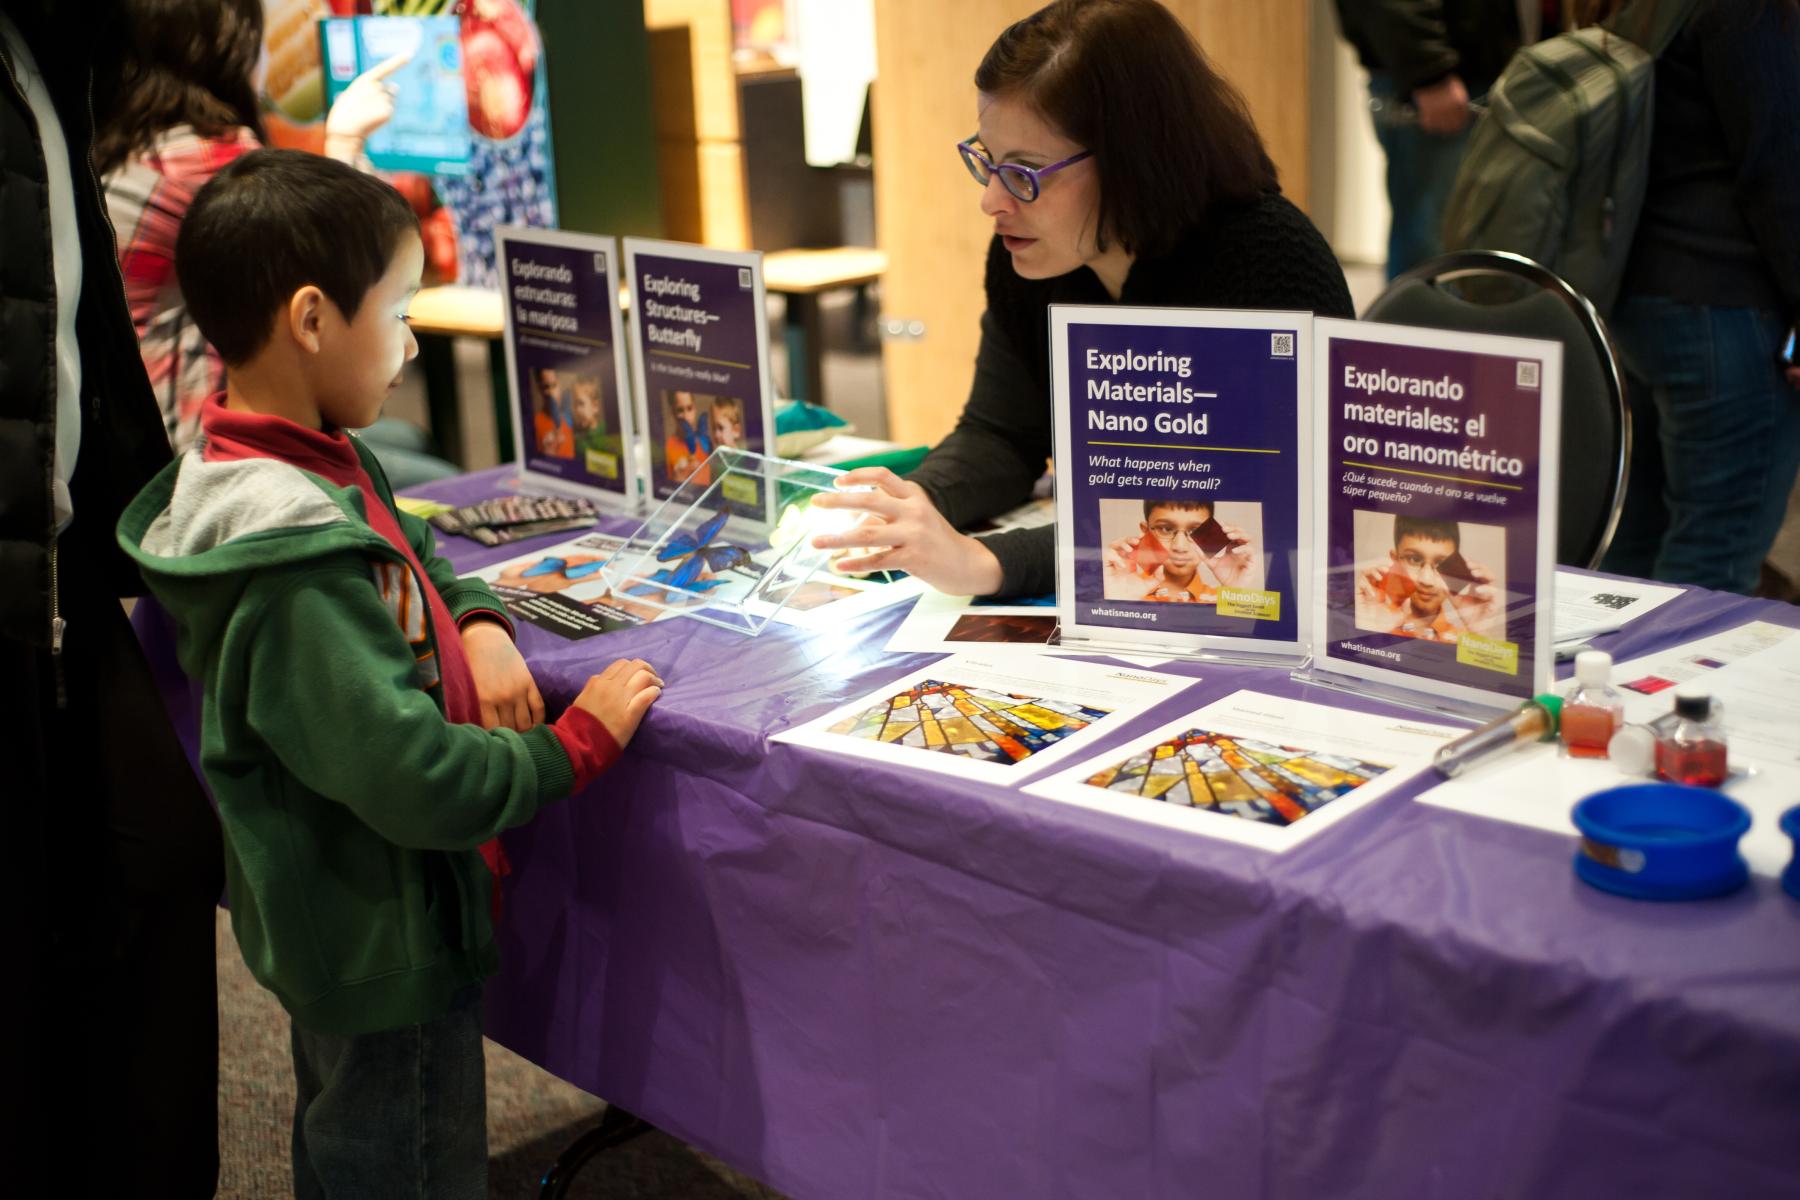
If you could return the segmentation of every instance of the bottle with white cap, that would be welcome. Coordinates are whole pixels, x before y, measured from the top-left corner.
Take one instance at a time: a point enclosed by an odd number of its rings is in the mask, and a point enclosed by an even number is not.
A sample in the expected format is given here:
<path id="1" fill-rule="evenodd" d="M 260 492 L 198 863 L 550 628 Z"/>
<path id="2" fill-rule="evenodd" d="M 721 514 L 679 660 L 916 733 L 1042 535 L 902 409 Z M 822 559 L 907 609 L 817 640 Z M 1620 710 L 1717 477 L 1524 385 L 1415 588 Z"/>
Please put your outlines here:
<path id="1" fill-rule="evenodd" d="M 1564 701 L 1559 729 L 1559 735 L 1568 754 L 1575 757 L 1606 757 L 1611 739 L 1624 723 L 1624 699 L 1610 684 L 1612 658 L 1606 651 L 1588 650 L 1577 654 L 1575 664 L 1575 684 Z"/>

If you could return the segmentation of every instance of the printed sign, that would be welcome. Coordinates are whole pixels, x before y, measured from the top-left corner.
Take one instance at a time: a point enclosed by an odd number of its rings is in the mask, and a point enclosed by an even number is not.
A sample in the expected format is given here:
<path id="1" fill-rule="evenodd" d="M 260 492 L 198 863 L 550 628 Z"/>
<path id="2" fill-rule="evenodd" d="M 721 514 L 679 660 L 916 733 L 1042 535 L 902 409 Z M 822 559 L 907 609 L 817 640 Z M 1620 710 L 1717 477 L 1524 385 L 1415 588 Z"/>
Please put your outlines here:
<path id="1" fill-rule="evenodd" d="M 505 318 L 505 345 L 517 460 L 527 479 L 633 505 L 637 502 L 634 413 L 626 388 L 615 243 L 612 238 L 515 227 L 498 230 L 497 239 Z"/>
<path id="2" fill-rule="evenodd" d="M 774 422 L 767 356 L 767 321 L 760 253 L 712 250 L 683 244 L 628 238 L 624 244 L 631 290 L 635 373 L 649 447 L 650 492 L 655 499 L 668 498 L 686 481 L 703 487 L 711 482 L 708 456 L 718 449 L 744 449 L 772 455 Z M 763 503 L 753 490 L 725 498 L 748 509 Z"/>
<path id="3" fill-rule="evenodd" d="M 1311 315 L 1299 313 L 1058 306 L 1051 309 L 1058 555 L 1058 607 L 1063 643 L 1138 644 L 1164 652 L 1215 650 L 1294 656 L 1302 654 L 1311 582 L 1306 562 L 1310 431 L 1301 400 L 1310 387 Z"/>
<path id="4" fill-rule="evenodd" d="M 1484 705 L 1506 705 L 1548 689 L 1553 671 L 1551 620 L 1560 415 L 1561 347 L 1557 342 L 1319 319 L 1315 357 L 1318 437 L 1324 480 L 1317 499 L 1316 525 L 1323 552 L 1319 593 L 1317 668 Z"/>

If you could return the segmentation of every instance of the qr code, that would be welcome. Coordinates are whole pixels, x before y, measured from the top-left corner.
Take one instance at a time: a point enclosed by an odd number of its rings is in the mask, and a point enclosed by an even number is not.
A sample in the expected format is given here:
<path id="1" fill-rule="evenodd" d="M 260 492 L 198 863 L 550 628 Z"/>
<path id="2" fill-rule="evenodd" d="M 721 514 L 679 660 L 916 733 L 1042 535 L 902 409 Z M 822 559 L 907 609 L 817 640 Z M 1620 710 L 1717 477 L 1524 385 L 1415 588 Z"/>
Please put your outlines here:
<path id="1" fill-rule="evenodd" d="M 593 252 L 593 269 L 596 274 L 604 274 L 606 271 L 606 257 L 604 252 Z"/>
<path id="2" fill-rule="evenodd" d="M 1540 384 L 1540 364 L 1535 361 L 1521 361 L 1516 364 L 1516 386 L 1520 388 L 1533 389 L 1538 388 Z"/>
<path id="3" fill-rule="evenodd" d="M 1294 354 L 1294 333 L 1271 333 L 1271 357 L 1292 358 Z"/>
<path id="4" fill-rule="evenodd" d="M 738 271 L 738 281 L 740 289 L 747 290 L 752 288 L 752 270 L 748 267 L 740 267 Z"/>
<path id="5" fill-rule="evenodd" d="M 1627 608 L 1633 603 L 1633 597 L 1629 596 L 1607 593 L 1602 593 L 1589 596 L 1589 602 L 1617 611 Z"/>

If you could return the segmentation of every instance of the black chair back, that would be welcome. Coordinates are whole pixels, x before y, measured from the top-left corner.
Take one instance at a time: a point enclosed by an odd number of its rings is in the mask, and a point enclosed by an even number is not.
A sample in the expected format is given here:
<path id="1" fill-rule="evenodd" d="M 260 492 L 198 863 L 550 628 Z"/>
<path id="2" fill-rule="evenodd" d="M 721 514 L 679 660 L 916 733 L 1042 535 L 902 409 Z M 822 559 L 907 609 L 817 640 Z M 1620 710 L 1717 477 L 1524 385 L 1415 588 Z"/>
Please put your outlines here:
<path id="1" fill-rule="evenodd" d="M 1362 315 L 1363 319 L 1438 329 L 1555 339 L 1564 345 L 1557 562 L 1572 566 L 1595 568 L 1611 542 L 1623 505 L 1630 450 L 1630 420 L 1623 376 L 1603 321 L 1588 301 L 1548 269 L 1522 256 L 1491 251 L 1464 251 L 1441 256 L 1396 278 Z"/>

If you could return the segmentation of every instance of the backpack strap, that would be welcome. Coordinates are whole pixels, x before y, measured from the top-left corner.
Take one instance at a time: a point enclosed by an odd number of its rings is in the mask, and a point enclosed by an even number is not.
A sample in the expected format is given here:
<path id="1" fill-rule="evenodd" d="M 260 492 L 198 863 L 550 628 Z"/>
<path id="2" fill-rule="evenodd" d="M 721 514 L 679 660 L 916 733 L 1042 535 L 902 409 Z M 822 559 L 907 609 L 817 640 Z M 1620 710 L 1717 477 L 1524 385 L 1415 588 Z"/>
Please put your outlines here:
<path id="1" fill-rule="evenodd" d="M 1668 46 L 1686 25 L 1701 0 L 1631 0 L 1623 8 L 1602 23 L 1602 27 L 1635 43 L 1655 58 L 1660 58 Z"/>

